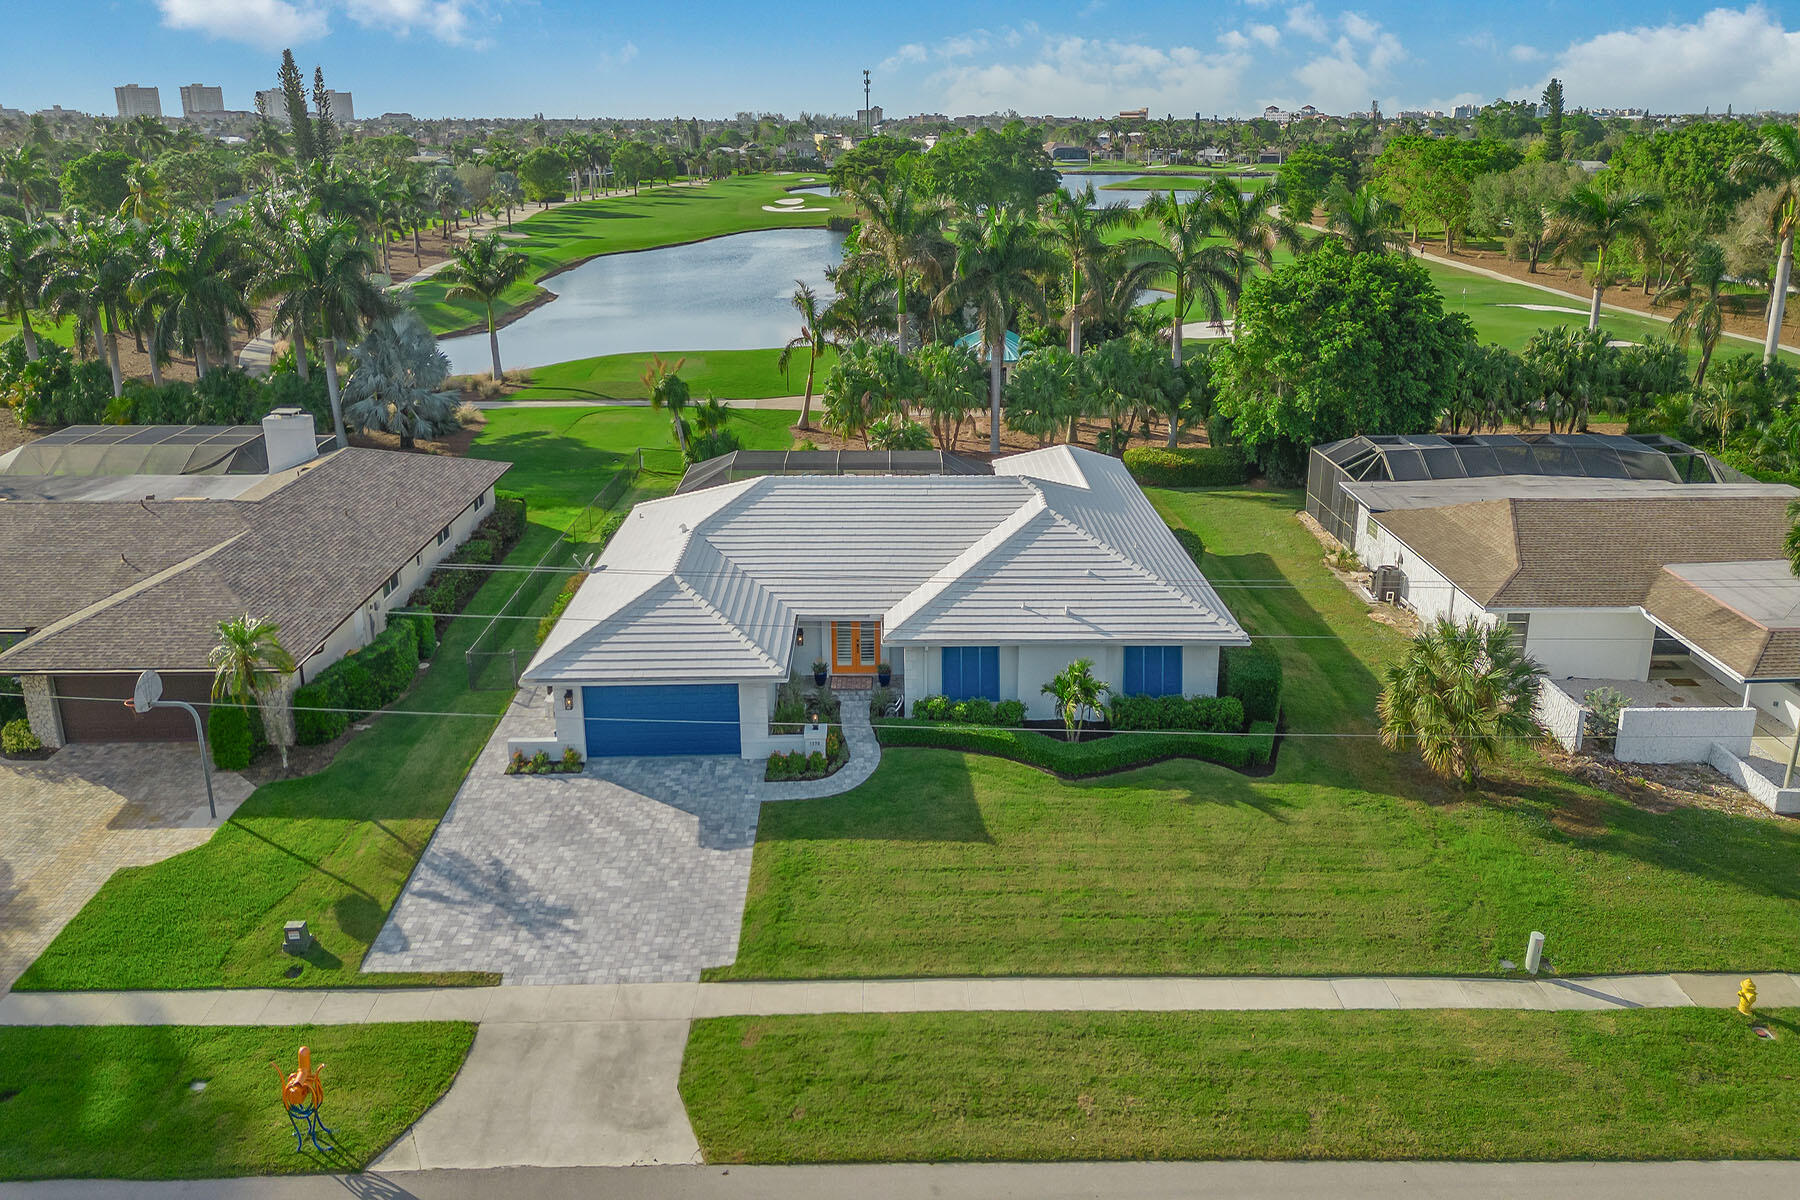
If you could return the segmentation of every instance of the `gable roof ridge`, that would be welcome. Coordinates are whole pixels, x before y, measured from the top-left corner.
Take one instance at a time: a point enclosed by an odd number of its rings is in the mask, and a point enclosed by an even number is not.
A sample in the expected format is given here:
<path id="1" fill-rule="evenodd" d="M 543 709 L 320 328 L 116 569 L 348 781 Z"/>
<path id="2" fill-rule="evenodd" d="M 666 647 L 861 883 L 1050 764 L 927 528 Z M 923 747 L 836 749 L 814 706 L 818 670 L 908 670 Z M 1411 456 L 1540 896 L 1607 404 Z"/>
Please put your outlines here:
<path id="1" fill-rule="evenodd" d="M 1218 605 L 1205 603 L 1115 544 L 1049 503 L 1046 496 L 1046 507 L 1056 520 L 1123 564 L 1129 569 L 1202 614 L 1218 617 L 1224 615 L 1222 600 Z M 1196 563 L 1194 569 L 1204 582 L 1204 575 Z M 1035 481 L 1026 480 L 1035 487 Z"/>
<path id="2" fill-rule="evenodd" d="M 750 650 L 768 664 L 771 669 L 778 670 L 782 667 L 766 649 L 749 637 L 737 623 L 728 617 L 678 573 L 674 573 L 669 577 L 676 587 Z M 777 598 L 771 597 L 778 606 L 784 607 Z M 761 585 L 752 581 L 753 585 L 766 592 Z"/>
<path id="3" fill-rule="evenodd" d="M 1040 513 L 1051 511 L 1041 490 L 1031 486 L 1029 496 L 1001 522 L 958 554 L 926 580 L 895 603 L 882 618 L 883 638 L 887 638 L 995 550 L 1006 543 Z"/>

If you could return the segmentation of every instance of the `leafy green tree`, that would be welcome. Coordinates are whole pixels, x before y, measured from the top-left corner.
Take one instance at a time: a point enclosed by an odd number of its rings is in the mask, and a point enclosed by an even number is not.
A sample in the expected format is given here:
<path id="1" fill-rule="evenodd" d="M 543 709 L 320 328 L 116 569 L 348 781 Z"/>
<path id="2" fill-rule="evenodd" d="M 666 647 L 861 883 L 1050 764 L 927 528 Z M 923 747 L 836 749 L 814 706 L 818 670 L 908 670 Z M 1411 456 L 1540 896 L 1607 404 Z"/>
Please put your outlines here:
<path id="1" fill-rule="evenodd" d="M 1511 101 L 1498 99 L 1484 105 L 1474 119 L 1474 130 L 1477 137 L 1515 141 L 1539 132 L 1541 124 L 1536 116 L 1536 105 L 1528 100 Z"/>
<path id="2" fill-rule="evenodd" d="M 891 343 L 857 341 L 843 347 L 826 381 L 823 397 L 823 426 L 845 438 L 862 436 L 867 444 L 867 433 L 872 423 L 891 413 L 905 414 L 924 391 L 917 364 Z"/>
<path id="3" fill-rule="evenodd" d="M 1124 201 L 1100 206 L 1092 183 L 1074 197 L 1060 189 L 1051 195 L 1042 217 L 1046 238 L 1068 264 L 1068 298 L 1069 352 L 1079 355 L 1082 349 L 1082 322 L 1085 314 L 1103 302 L 1109 280 L 1103 266 L 1106 259 L 1120 254 L 1120 248 L 1108 240 L 1105 234 L 1135 221 L 1136 215 Z"/>
<path id="4" fill-rule="evenodd" d="M 257 315 L 249 299 L 257 279 L 257 263 L 238 228 L 206 213 L 183 221 L 168 236 L 157 239 L 132 284 L 141 312 L 149 318 L 153 371 L 157 353 L 173 345 L 194 356 L 197 376 L 206 379 L 215 350 L 222 361 L 230 345 L 231 328 L 236 324 L 253 333 Z"/>
<path id="5" fill-rule="evenodd" d="M 47 166 L 44 149 L 28 142 L 9 149 L 0 149 L 0 193 L 16 198 L 23 208 L 25 217 L 41 216 L 57 193 L 57 185 Z"/>
<path id="6" fill-rule="evenodd" d="M 884 134 L 880 134 L 865 139 L 838 156 L 827 171 L 826 176 L 833 190 L 840 193 L 860 192 L 884 186 L 892 176 L 905 169 L 899 166 L 902 159 L 922 152 L 923 144 L 907 138 Z"/>
<path id="7" fill-rule="evenodd" d="M 982 128 L 964 137 L 943 137 L 918 161 L 920 180 L 930 193 L 952 200 L 966 214 L 991 206 L 1009 207 L 1022 212 L 1035 212 L 1041 199 L 1057 191 L 1059 178 L 1043 146 L 1043 131 L 1013 119 L 1001 129 Z"/>
<path id="8" fill-rule="evenodd" d="M 1054 256 L 1035 221 L 998 207 L 978 217 L 967 217 L 958 223 L 953 237 L 956 253 L 953 275 L 938 296 L 937 304 L 942 312 L 971 308 L 982 331 L 990 372 L 989 452 L 999 455 L 1006 334 L 1015 315 L 1023 308 L 1041 314 L 1047 305 L 1041 279 L 1054 267 Z"/>
<path id="9" fill-rule="evenodd" d="M 1590 415 L 1595 408 L 1610 408 L 1619 391 L 1619 356 L 1602 331 L 1552 325 L 1533 334 L 1525 348 L 1522 358 L 1532 369 L 1539 389 L 1538 404 L 1553 433 L 1560 424 L 1564 432 L 1585 431 Z"/>
<path id="10" fill-rule="evenodd" d="M 1624 137 L 1608 161 L 1606 175 L 1615 178 L 1622 189 L 1655 193 L 1665 196 L 1669 205 L 1696 209 L 1708 214 L 1707 223 L 1711 224 L 1755 191 L 1755 182 L 1733 172 L 1733 164 L 1756 150 L 1759 140 L 1756 130 L 1737 121 L 1693 121 L 1647 134 L 1633 133 Z"/>
<path id="11" fill-rule="evenodd" d="M 1693 423 L 1717 434 L 1718 453 L 1724 454 L 1732 431 L 1741 424 L 1747 424 L 1755 415 L 1760 380 L 1754 366 L 1745 355 L 1724 362 L 1711 383 L 1696 387 L 1691 410 Z"/>
<path id="12" fill-rule="evenodd" d="M 118 346 L 120 315 L 129 307 L 131 282 L 137 266 L 124 226 L 115 219 L 73 224 L 61 241 L 51 270 L 42 289 L 56 311 L 76 313 L 89 322 L 98 348 L 110 366 L 114 398 L 122 394 L 123 378 Z"/>
<path id="13" fill-rule="evenodd" d="M 1473 433 L 1483 426 L 1494 431 L 1510 420 L 1526 426 L 1530 425 L 1530 414 L 1525 406 L 1535 401 L 1537 394 L 1534 377 L 1519 357 L 1504 347 L 1485 343 L 1476 343 L 1466 347 L 1457 368 L 1456 381 L 1444 408 L 1450 434 L 1462 432 L 1465 418 L 1468 432 Z"/>
<path id="14" fill-rule="evenodd" d="M 817 361 L 827 348 L 836 344 L 836 337 L 830 316 L 831 306 L 821 308 L 815 291 L 804 281 L 796 280 L 797 287 L 791 302 L 801 318 L 800 332 L 784 345 L 776 365 L 786 378 L 792 354 L 797 350 L 805 350 L 808 356 L 802 414 L 797 428 L 809 431 Z"/>
<path id="15" fill-rule="evenodd" d="M 61 175 L 60 187 L 64 207 L 78 209 L 91 215 L 112 214 L 118 212 L 129 191 L 126 179 L 127 171 L 135 164 L 132 156 L 121 151 L 98 150 L 70 161 Z"/>
<path id="16" fill-rule="evenodd" d="M 1147 430 L 1153 417 L 1162 416 L 1170 421 L 1172 446 L 1185 423 L 1183 407 L 1186 396 L 1187 365 L 1176 366 L 1151 338 L 1135 335 L 1105 341 L 1084 359 L 1086 379 L 1091 396 L 1092 415 L 1105 416 L 1109 426 L 1103 450 L 1121 456 L 1128 445 L 1133 429 L 1141 424 Z"/>
<path id="17" fill-rule="evenodd" d="M 1458 363 L 1474 337 L 1465 316 L 1444 313 L 1442 297 L 1423 263 L 1391 254 L 1354 254 L 1330 242 L 1316 252 L 1248 281 L 1240 302 L 1238 338 L 1220 350 L 1214 366 L 1219 393 L 1214 410 L 1231 419 L 1234 433 L 1264 466 L 1296 467 L 1309 446 L 1359 433 L 1418 433 L 1434 427 L 1442 398 L 1454 387 Z"/>
<path id="18" fill-rule="evenodd" d="M 1210 200 L 1200 193 L 1182 201 L 1173 192 L 1153 194 L 1142 210 L 1155 226 L 1154 236 L 1132 244 L 1144 262 L 1155 264 L 1172 287 L 1175 299 L 1170 328 L 1171 359 L 1177 367 L 1182 363 L 1183 327 L 1193 303 L 1199 302 L 1208 321 L 1222 323 L 1228 304 L 1236 304 L 1237 279 L 1236 259 L 1233 251 L 1217 239 L 1218 216 Z"/>
<path id="19" fill-rule="evenodd" d="M 1475 230 L 1503 238 L 1510 258 L 1527 262 L 1527 273 L 1535 273 L 1547 246 L 1554 207 L 1587 177 L 1583 169 L 1572 163 L 1525 162 L 1507 171 L 1485 174 L 1475 179 L 1471 186 L 1471 224 Z"/>
<path id="20" fill-rule="evenodd" d="M 1088 413 L 1091 392 L 1083 358 L 1068 350 L 1053 346 L 1039 349 L 1026 356 L 1015 366 L 1007 383 L 1006 423 L 1009 428 L 1037 438 L 1041 446 L 1063 433 L 1072 444 L 1075 440 L 1076 422 Z M 954 450 L 954 441 L 944 449 Z"/>
<path id="21" fill-rule="evenodd" d="M 1083 657 L 1072 662 L 1041 687 L 1041 693 L 1055 697 L 1058 710 L 1072 741 L 1080 741 L 1082 728 L 1090 712 L 1098 715 L 1111 688 L 1093 674 L 1093 661 Z"/>
<path id="22" fill-rule="evenodd" d="M 286 711 L 285 705 L 271 704 L 284 679 L 297 670 L 293 657 L 279 641 L 280 624 L 248 615 L 219 622 L 217 628 L 219 640 L 207 657 L 214 673 L 211 697 L 216 701 L 226 699 L 246 709 L 258 701 L 267 741 L 279 747 L 284 768 L 287 760 L 287 745 L 293 740 L 283 721 L 277 718 L 274 710 Z"/>
<path id="23" fill-rule="evenodd" d="M 403 309 L 374 322 L 362 340 L 348 349 L 353 366 L 343 388 L 344 418 L 360 431 L 376 430 L 396 434 L 402 451 L 414 449 L 416 439 L 451 432 L 461 426 L 456 414 L 460 402 L 458 394 L 443 390 L 450 364 L 420 316 L 411 309 Z"/>
<path id="24" fill-rule="evenodd" d="M 1485 627 L 1477 617 L 1460 624 L 1442 618 L 1414 638 L 1401 661 L 1388 667 L 1378 703 L 1381 742 L 1392 750 L 1415 745 L 1427 767 L 1470 788 L 1476 784 L 1481 764 L 1499 759 L 1508 744 L 1539 737 L 1543 732 L 1534 714 L 1541 668 L 1514 644 L 1511 631 L 1504 623 Z"/>
<path id="25" fill-rule="evenodd" d="M 26 359 L 34 362 L 39 356 L 38 342 L 31 321 L 31 311 L 39 303 L 53 264 L 53 228 L 44 222 L 24 222 L 9 218 L 0 218 L 0 312 L 19 320 Z"/>
<path id="26" fill-rule="evenodd" d="M 446 294 L 451 298 L 474 298 L 483 303 L 490 344 L 493 380 L 499 383 L 503 378 L 494 311 L 494 305 L 510 287 L 524 277 L 529 268 L 529 258 L 495 233 L 482 238 L 474 238 L 454 251 L 452 264 L 441 273 L 441 278 L 452 286 Z"/>
<path id="27" fill-rule="evenodd" d="M 1774 361 L 1779 345 L 1792 269 L 1795 235 L 1800 229 L 1800 128 L 1783 124 L 1765 126 L 1758 147 L 1732 162 L 1731 177 L 1759 185 L 1764 189 L 1767 227 L 1780 246 L 1772 289 L 1764 348 L 1764 361 Z"/>
<path id="28" fill-rule="evenodd" d="M 1283 209 L 1294 222 L 1308 222 L 1334 183 L 1350 186 L 1356 175 L 1355 163 L 1347 156 L 1341 156 L 1322 147 L 1307 143 L 1295 147 L 1277 169 L 1277 179 L 1283 198 Z"/>
<path id="29" fill-rule="evenodd" d="M 1604 291 L 1613 281 L 1614 262 L 1608 257 L 1623 249 L 1644 250 L 1652 238 L 1649 216 L 1662 206 L 1661 196 L 1639 191 L 1608 191 L 1598 183 L 1579 184 L 1553 206 L 1549 240 L 1559 254 L 1582 261 L 1591 255 L 1594 259 L 1590 272 L 1592 299 L 1588 329 L 1598 329 Z"/>
<path id="30" fill-rule="evenodd" d="M 1564 119 L 1564 90 L 1560 80 L 1552 77 L 1542 93 L 1542 103 L 1547 110 L 1541 124 L 1544 140 L 1544 157 L 1551 162 L 1561 161 L 1564 154 L 1563 123 Z"/>
<path id="31" fill-rule="evenodd" d="M 267 264 L 258 292 L 259 297 L 276 299 L 276 320 L 290 330 L 298 359 L 308 334 L 318 338 L 338 446 L 347 446 L 336 352 L 339 343 L 359 340 L 368 323 L 391 310 L 382 289 L 371 278 L 376 266 L 373 249 L 352 222 L 301 215 L 280 242 L 281 254 Z"/>
<path id="32" fill-rule="evenodd" d="M 539 201 L 541 206 L 546 206 L 549 202 L 563 199 L 566 194 L 569 180 L 569 163 L 560 150 L 550 146 L 538 146 L 527 152 L 518 163 L 517 175 L 523 186 L 527 199 Z"/>
<path id="33" fill-rule="evenodd" d="M 313 124 L 316 161 L 328 165 L 332 162 L 341 140 L 341 135 L 332 112 L 330 95 L 323 78 L 322 68 L 315 66 L 312 93 L 315 116 Z"/>

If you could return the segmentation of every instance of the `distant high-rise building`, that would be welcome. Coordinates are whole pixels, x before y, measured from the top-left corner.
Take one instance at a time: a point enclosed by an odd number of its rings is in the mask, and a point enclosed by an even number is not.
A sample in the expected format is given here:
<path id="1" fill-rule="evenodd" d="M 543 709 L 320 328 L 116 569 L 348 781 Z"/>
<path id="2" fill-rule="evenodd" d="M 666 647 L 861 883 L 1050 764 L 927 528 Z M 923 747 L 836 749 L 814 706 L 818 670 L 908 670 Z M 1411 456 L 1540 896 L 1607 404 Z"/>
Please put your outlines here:
<path id="1" fill-rule="evenodd" d="M 156 87 L 141 87 L 135 84 L 119 85 L 114 88 L 119 117 L 129 118 L 145 115 L 161 118 L 162 114 L 159 92 Z"/>
<path id="2" fill-rule="evenodd" d="M 881 106 L 874 106 L 857 111 L 857 122 L 867 127 L 871 127 L 883 123 L 883 110 Z"/>
<path id="3" fill-rule="evenodd" d="M 203 114 L 215 114 L 224 111 L 222 87 L 197 84 L 182 85 L 180 92 L 183 117 L 188 120 Z"/>
<path id="4" fill-rule="evenodd" d="M 290 124 L 283 94 L 280 89 L 262 89 L 254 92 L 254 107 L 257 114 L 284 127 Z"/>
<path id="5" fill-rule="evenodd" d="M 347 124 L 355 120 L 352 96 L 351 92 L 331 90 L 327 89 L 327 94 L 331 107 L 333 119 L 340 124 Z"/>

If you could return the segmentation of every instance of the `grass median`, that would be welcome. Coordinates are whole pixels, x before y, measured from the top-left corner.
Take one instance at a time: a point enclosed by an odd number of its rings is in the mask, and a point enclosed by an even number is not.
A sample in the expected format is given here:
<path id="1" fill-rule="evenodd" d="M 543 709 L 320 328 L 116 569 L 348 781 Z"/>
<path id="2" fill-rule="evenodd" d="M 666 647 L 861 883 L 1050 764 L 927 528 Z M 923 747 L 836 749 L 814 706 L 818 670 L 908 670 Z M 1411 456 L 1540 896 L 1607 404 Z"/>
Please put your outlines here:
<path id="1" fill-rule="evenodd" d="M 1455 1012 L 953 1013 L 724 1018 L 695 1022 L 684 1058 L 680 1090 L 707 1161 L 715 1163 L 1233 1159 L 1638 1160 L 1791 1158 L 1800 1097 L 1790 1083 L 1800 1068 L 1800 1013 L 1786 1009 L 1758 1015 L 1776 1040 L 1762 1040 L 1731 1010 L 1649 1009 L 1605 1012 L 1459 1011 Z"/>
<path id="2" fill-rule="evenodd" d="M 429 1109 L 453 1082 L 473 1041 L 474 1024 L 439 1022 L 295 1027 L 111 1026 L 0 1028 L 0 1180 L 70 1178 L 175 1179 L 359 1171 Z M 336 1135 L 337 1153 L 296 1149 L 293 1129 L 281 1103 L 275 1062 L 291 1073 L 299 1046 L 308 1045 L 326 1091 L 321 1117 Z"/>

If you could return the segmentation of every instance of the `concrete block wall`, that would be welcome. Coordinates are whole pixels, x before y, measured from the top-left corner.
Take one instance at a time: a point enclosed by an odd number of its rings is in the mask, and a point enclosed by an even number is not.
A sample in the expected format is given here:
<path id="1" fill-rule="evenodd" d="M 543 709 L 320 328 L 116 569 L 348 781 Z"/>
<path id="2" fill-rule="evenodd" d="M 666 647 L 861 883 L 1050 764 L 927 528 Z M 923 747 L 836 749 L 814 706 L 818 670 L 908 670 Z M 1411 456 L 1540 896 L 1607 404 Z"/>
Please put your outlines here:
<path id="1" fill-rule="evenodd" d="M 1548 733 L 1569 751 L 1576 752 L 1582 748 L 1586 713 L 1585 708 L 1547 678 L 1540 677 L 1535 714 Z"/>
<path id="2" fill-rule="evenodd" d="M 1757 714 L 1754 708 L 1625 708 L 1621 713 L 1614 754 L 1622 762 L 1671 763 L 1709 763 L 1715 742 L 1729 753 L 1741 758 L 1748 758 Z"/>
<path id="3" fill-rule="evenodd" d="M 1731 752 L 1721 745 L 1715 742 L 1707 759 L 1708 763 L 1773 812 L 1782 815 L 1800 815 L 1800 787 L 1783 787 L 1750 764 L 1747 759 Z"/>

